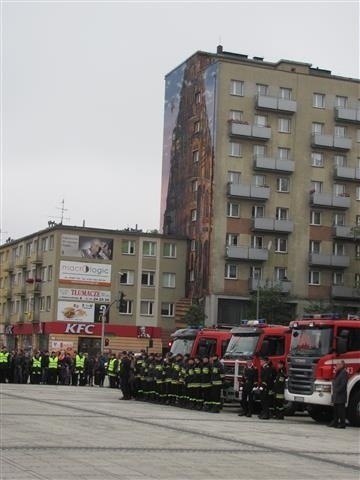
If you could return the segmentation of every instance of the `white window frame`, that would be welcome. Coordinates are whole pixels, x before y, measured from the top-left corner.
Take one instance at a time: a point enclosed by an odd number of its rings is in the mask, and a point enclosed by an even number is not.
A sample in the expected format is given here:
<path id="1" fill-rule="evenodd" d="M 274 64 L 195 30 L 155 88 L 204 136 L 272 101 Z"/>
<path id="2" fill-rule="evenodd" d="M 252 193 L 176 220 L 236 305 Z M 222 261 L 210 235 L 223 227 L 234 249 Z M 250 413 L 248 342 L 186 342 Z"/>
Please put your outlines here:
<path id="1" fill-rule="evenodd" d="M 334 127 L 334 136 L 338 138 L 346 138 L 347 134 L 347 130 L 346 126 L 340 126 L 338 125 Z"/>
<path id="2" fill-rule="evenodd" d="M 238 268 L 236 264 L 225 263 L 225 279 L 232 280 L 236 280 L 238 277 Z"/>
<path id="3" fill-rule="evenodd" d="M 311 155 L 311 165 L 314 167 L 320 168 L 324 167 L 324 156 L 323 152 L 312 152 Z"/>
<path id="4" fill-rule="evenodd" d="M 347 160 L 345 155 L 334 154 L 334 166 L 337 167 L 346 167 L 347 163 Z"/>
<path id="5" fill-rule="evenodd" d="M 237 171 L 228 171 L 227 173 L 228 183 L 235 184 L 237 185 L 240 184 L 241 174 L 241 172 Z"/>
<path id="6" fill-rule="evenodd" d="M 285 221 L 289 219 L 289 208 L 283 207 L 276 207 L 276 216 L 275 214 L 276 220 L 285 220 Z"/>
<path id="7" fill-rule="evenodd" d="M 310 225 L 318 226 L 323 224 L 321 222 L 322 220 L 322 216 L 320 211 L 316 210 L 312 210 L 310 213 Z"/>
<path id="8" fill-rule="evenodd" d="M 195 251 L 196 249 L 196 239 L 191 239 L 190 244 L 190 251 Z"/>
<path id="9" fill-rule="evenodd" d="M 50 282 L 52 281 L 53 277 L 53 266 L 51 265 L 49 265 L 47 269 L 47 281 Z"/>
<path id="10" fill-rule="evenodd" d="M 165 288 L 176 288 L 176 273 L 172 272 L 163 272 L 162 277 L 162 286 Z"/>
<path id="11" fill-rule="evenodd" d="M 288 253 L 288 243 L 287 238 L 283 237 L 279 237 L 275 238 L 275 252 L 278 253 Z"/>
<path id="12" fill-rule="evenodd" d="M 229 156 L 236 157 L 241 157 L 242 153 L 242 144 L 239 142 L 230 141 L 229 144 Z"/>
<path id="13" fill-rule="evenodd" d="M 332 284 L 335 285 L 344 285 L 344 276 L 343 272 L 339 271 L 336 271 L 332 273 Z"/>
<path id="14" fill-rule="evenodd" d="M 313 122 L 312 125 L 312 134 L 314 134 L 323 135 L 324 131 L 324 124 L 322 123 L 317 122 Z"/>
<path id="15" fill-rule="evenodd" d="M 346 196 L 346 187 L 344 184 L 340 184 L 337 183 L 333 184 L 333 192 L 335 196 Z"/>
<path id="16" fill-rule="evenodd" d="M 287 280 L 287 268 L 285 267 L 275 267 L 274 270 L 274 278 L 275 280 L 280 282 L 286 280 Z"/>
<path id="17" fill-rule="evenodd" d="M 192 161 L 193 163 L 197 163 L 199 162 L 200 152 L 199 154 L 199 149 L 195 149 L 197 150 L 193 150 L 192 155 Z"/>
<path id="18" fill-rule="evenodd" d="M 279 98 L 287 100 L 291 100 L 292 98 L 292 89 L 290 88 L 284 87 L 280 87 L 279 94 Z"/>
<path id="19" fill-rule="evenodd" d="M 244 81 L 232 79 L 230 82 L 230 95 L 239 96 L 244 96 Z"/>
<path id="20" fill-rule="evenodd" d="M 288 134 L 291 133 L 291 119 L 287 117 L 279 117 L 278 120 L 278 132 L 280 133 L 284 133 Z"/>
<path id="21" fill-rule="evenodd" d="M 346 225 L 345 220 L 345 214 L 343 213 L 336 213 L 334 214 L 333 225 L 336 226 L 344 226 Z"/>
<path id="22" fill-rule="evenodd" d="M 268 123 L 268 119 L 266 115 L 255 114 L 254 119 L 254 125 L 260 127 L 267 127 Z"/>
<path id="23" fill-rule="evenodd" d="M 122 315 L 131 315 L 132 313 L 132 309 L 133 301 L 128 299 L 124 299 L 123 302 L 124 307 L 125 305 L 124 311 L 120 311 L 121 306 L 120 308 L 119 306 L 119 314 Z"/>
<path id="24" fill-rule="evenodd" d="M 252 218 L 264 218 L 265 216 L 265 206 L 263 205 L 253 205 L 252 208 Z"/>
<path id="25" fill-rule="evenodd" d="M 154 314 L 154 301 L 152 300 L 141 300 L 140 303 L 140 315 L 143 316 L 153 316 Z"/>
<path id="26" fill-rule="evenodd" d="M 290 148 L 284 147 L 278 147 L 278 159 L 285 160 L 289 160 L 291 157 L 290 152 L 291 152 Z"/>
<path id="27" fill-rule="evenodd" d="M 163 302 L 161 304 L 161 316 L 166 317 L 174 317 L 175 313 L 174 303 Z"/>
<path id="28" fill-rule="evenodd" d="M 266 96 L 268 96 L 269 86 L 265 84 L 256 83 L 256 89 L 257 95 Z"/>
<path id="29" fill-rule="evenodd" d="M 335 103 L 336 107 L 345 108 L 347 107 L 348 97 L 344 96 L 341 96 L 337 95 L 336 97 L 336 101 Z"/>
<path id="30" fill-rule="evenodd" d="M 197 218 L 197 209 L 192 209 L 191 212 L 191 220 L 192 222 L 196 222 Z"/>
<path id="31" fill-rule="evenodd" d="M 163 257 L 166 258 L 176 258 L 177 254 L 177 247 L 176 243 L 174 243 L 164 242 L 163 247 Z"/>
<path id="32" fill-rule="evenodd" d="M 254 158 L 264 158 L 266 154 L 266 146 L 264 145 L 255 144 L 254 146 L 253 144 L 253 154 Z"/>
<path id="33" fill-rule="evenodd" d="M 276 182 L 277 188 L 277 192 L 285 193 L 289 193 L 290 191 L 290 179 L 287 177 L 277 177 Z"/>
<path id="34" fill-rule="evenodd" d="M 235 246 L 239 245 L 239 234 L 231 233 L 227 233 L 226 236 L 226 245 L 229 246 Z"/>
<path id="35" fill-rule="evenodd" d="M 321 271 L 311 270 L 309 272 L 309 277 L 308 281 L 309 285 L 316 286 L 322 285 L 321 284 Z"/>
<path id="36" fill-rule="evenodd" d="M 46 303 L 45 307 L 46 311 L 50 311 L 51 309 L 51 296 L 46 296 Z"/>
<path id="37" fill-rule="evenodd" d="M 154 287 L 155 285 L 155 271 L 145 270 L 143 270 L 141 274 L 141 286 L 144 287 Z"/>
<path id="38" fill-rule="evenodd" d="M 266 176 L 264 175 L 258 174 L 254 174 L 252 178 L 252 184 L 257 187 L 264 187 L 266 184 Z"/>
<path id="39" fill-rule="evenodd" d="M 122 254 L 127 255 L 135 255 L 135 241 L 133 240 L 122 240 Z"/>
<path id="40" fill-rule="evenodd" d="M 314 92 L 313 95 L 313 105 L 311 105 L 315 108 L 319 108 L 324 109 L 325 107 L 325 94 Z"/>
<path id="41" fill-rule="evenodd" d="M 143 242 L 143 256 L 148 257 L 155 257 L 156 255 L 156 251 L 157 245 L 155 241 L 151 241 L 145 240 Z"/>
<path id="42" fill-rule="evenodd" d="M 321 241 L 319 240 L 310 240 L 309 245 L 309 250 L 311 254 L 320 254 L 321 252 Z"/>
<path id="43" fill-rule="evenodd" d="M 135 279 L 135 272 L 132 270 L 121 269 L 119 273 L 119 284 L 122 285 L 134 285 Z"/>
<path id="44" fill-rule="evenodd" d="M 240 216 L 240 204 L 238 203 L 231 202 L 227 202 L 227 217 L 235 218 L 239 218 Z"/>
<path id="45" fill-rule="evenodd" d="M 229 120 L 236 122 L 240 122 L 243 121 L 243 111 L 237 110 L 230 110 L 229 113 Z"/>

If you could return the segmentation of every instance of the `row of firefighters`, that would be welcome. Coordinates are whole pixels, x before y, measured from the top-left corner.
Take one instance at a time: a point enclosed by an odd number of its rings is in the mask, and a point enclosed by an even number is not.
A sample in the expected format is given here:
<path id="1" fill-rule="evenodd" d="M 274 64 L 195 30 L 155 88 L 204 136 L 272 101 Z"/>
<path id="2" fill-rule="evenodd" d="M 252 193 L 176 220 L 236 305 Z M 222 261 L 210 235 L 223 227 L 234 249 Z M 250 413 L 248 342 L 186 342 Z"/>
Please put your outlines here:
<path id="1" fill-rule="evenodd" d="M 29 367 L 24 374 L 24 360 L 19 361 L 19 355 L 11 355 L 4 346 L 0 353 L 0 382 L 27 383 L 29 377 L 32 384 L 50 384 L 103 386 L 107 374 L 110 388 L 118 388 L 122 390 L 124 400 L 135 399 L 172 405 L 217 413 L 222 409 L 222 389 L 227 388 L 223 365 L 217 356 L 200 358 L 180 355 L 173 356 L 170 352 L 164 356 L 157 354 L 148 354 L 143 350 L 139 356 L 127 351 L 117 355 L 112 353 L 108 356 L 100 355 L 89 357 L 87 353 L 78 352 L 73 357 L 69 353 L 61 352 L 43 353 L 37 352 L 29 360 Z M 280 361 L 276 370 L 269 359 L 263 358 L 260 373 L 250 360 L 243 371 L 241 385 L 241 408 L 239 415 L 252 416 L 256 400 L 261 403 L 260 419 L 273 418 L 284 419 L 284 394 L 286 375 L 285 365 Z"/>

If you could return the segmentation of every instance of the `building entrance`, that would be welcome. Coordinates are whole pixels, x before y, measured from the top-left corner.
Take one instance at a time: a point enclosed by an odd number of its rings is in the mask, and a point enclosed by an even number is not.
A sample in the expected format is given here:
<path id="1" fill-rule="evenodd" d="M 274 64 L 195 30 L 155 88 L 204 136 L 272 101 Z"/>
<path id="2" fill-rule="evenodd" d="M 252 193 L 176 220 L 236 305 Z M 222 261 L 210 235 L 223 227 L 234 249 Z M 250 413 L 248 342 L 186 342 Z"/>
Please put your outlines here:
<path id="1" fill-rule="evenodd" d="M 81 351 L 85 353 L 88 353 L 89 357 L 94 356 L 95 356 L 101 352 L 101 338 L 93 337 L 80 337 L 78 341 L 78 349 L 79 353 Z"/>

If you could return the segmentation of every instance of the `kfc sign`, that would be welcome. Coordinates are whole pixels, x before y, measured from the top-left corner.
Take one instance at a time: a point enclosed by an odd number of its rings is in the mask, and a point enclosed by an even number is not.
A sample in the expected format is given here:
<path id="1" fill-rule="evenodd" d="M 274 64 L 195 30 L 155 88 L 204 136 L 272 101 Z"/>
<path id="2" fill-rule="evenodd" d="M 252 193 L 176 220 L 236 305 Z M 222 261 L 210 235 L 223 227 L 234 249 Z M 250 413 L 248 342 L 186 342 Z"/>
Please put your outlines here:
<path id="1" fill-rule="evenodd" d="M 84 333 L 90 335 L 94 334 L 94 324 L 80 323 L 69 323 L 66 325 L 65 332 L 63 333 L 75 334 L 79 334 Z"/>

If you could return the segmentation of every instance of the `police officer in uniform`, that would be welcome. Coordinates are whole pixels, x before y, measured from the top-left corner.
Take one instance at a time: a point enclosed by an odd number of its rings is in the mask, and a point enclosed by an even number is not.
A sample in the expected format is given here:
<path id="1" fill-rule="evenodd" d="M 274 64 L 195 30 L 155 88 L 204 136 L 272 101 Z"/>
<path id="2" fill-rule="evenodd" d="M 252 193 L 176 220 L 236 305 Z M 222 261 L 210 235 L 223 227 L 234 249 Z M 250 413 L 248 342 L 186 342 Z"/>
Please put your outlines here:
<path id="1" fill-rule="evenodd" d="M 33 384 L 40 384 L 42 374 L 41 361 L 41 357 L 39 352 L 36 352 L 32 358 L 31 364 L 30 377 L 30 383 Z"/>
<path id="2" fill-rule="evenodd" d="M 10 354 L 7 350 L 6 346 L 3 346 L 0 352 L 0 383 L 4 383 L 8 380 L 9 374 L 10 365 L 11 361 Z"/>
<path id="3" fill-rule="evenodd" d="M 53 350 L 49 358 L 48 371 L 48 384 L 55 385 L 57 384 L 58 376 L 58 357 L 57 357 L 55 352 Z"/>
<path id="4" fill-rule="evenodd" d="M 111 353 L 108 360 L 107 367 L 107 373 L 109 380 L 109 388 L 116 388 L 117 379 L 118 367 L 118 361 L 114 353 Z"/>

